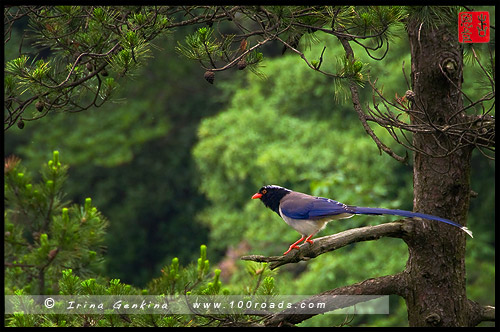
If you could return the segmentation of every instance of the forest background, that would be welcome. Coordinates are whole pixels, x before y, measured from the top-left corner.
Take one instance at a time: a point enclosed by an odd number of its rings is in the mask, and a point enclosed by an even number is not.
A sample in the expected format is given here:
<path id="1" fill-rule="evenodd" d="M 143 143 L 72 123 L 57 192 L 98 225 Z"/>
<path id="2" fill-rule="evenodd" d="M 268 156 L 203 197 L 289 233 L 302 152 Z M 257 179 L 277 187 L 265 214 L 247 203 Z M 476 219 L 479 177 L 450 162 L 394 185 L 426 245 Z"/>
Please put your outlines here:
<path id="1" fill-rule="evenodd" d="M 277 255 L 296 239 L 298 234 L 262 204 L 249 198 L 264 184 L 275 184 L 354 205 L 412 210 L 412 168 L 396 162 L 385 154 L 381 154 L 359 124 L 350 100 L 343 98 L 329 78 L 311 71 L 296 54 L 281 55 L 280 45 L 271 43 L 263 48 L 265 62 L 258 68 L 260 75 L 248 70 L 234 70 L 217 74 L 214 84 L 208 84 L 199 65 L 178 54 L 174 48 L 199 26 L 188 26 L 155 40 L 150 60 L 128 80 L 121 80 L 119 88 L 111 101 L 98 108 L 72 114 L 52 114 L 19 128 L 15 126 L 4 133 L 4 156 L 16 155 L 22 159 L 22 164 L 35 175 L 57 149 L 63 163 L 70 166 L 64 188 L 68 200 L 82 204 L 86 197 L 92 197 L 92 203 L 109 221 L 105 242 L 106 252 L 100 274 L 141 288 L 161 274 L 160 270 L 177 256 L 182 265 L 195 261 L 201 244 L 207 244 L 210 262 L 221 269 L 221 279 L 226 287 L 236 289 L 245 283 L 249 263 L 238 260 L 240 256 L 248 254 Z M 347 284 L 400 271 L 408 257 L 406 246 L 397 239 L 384 238 L 374 242 L 359 243 L 309 261 L 282 267 L 275 274 L 275 285 L 281 294 L 313 294 Z M 467 296 L 477 302 L 494 304 L 495 275 L 494 252 L 495 237 L 490 225 L 495 216 L 494 161 L 488 160 L 475 151 L 472 164 L 471 184 L 478 196 L 471 201 L 467 226 L 474 232 L 474 241 L 467 241 Z M 370 78 L 383 77 L 386 96 L 404 95 L 406 88 L 402 67 L 409 73 L 410 61 L 406 36 L 402 32 L 383 61 L 373 63 L 361 49 L 356 52 L 364 63 L 369 63 Z M 382 326 L 407 325 L 404 301 L 394 296 L 389 317 L 365 316 L 356 318 L 355 323 Z M 384 223 L 397 217 L 358 217 L 329 224 L 320 235 L 332 234 L 350 228 Z M 305 54 L 320 54 L 325 46 L 329 58 L 342 54 L 341 46 L 319 36 L 300 43 Z M 5 45 L 5 62 L 18 57 L 18 45 L 27 21 L 12 30 L 11 41 Z M 301 325 L 341 325 L 345 317 L 326 314 L 307 321 Z M 382 128 L 375 128 L 376 133 L 396 152 L 405 153 Z M 478 67 L 470 66 L 465 68 L 464 79 L 471 82 L 479 79 Z M 371 86 L 364 86 L 361 98 L 366 103 L 372 98 Z M 333 70 L 336 64 L 333 60 L 323 64 Z M 473 96 L 479 94 L 471 87 L 467 93 Z"/>

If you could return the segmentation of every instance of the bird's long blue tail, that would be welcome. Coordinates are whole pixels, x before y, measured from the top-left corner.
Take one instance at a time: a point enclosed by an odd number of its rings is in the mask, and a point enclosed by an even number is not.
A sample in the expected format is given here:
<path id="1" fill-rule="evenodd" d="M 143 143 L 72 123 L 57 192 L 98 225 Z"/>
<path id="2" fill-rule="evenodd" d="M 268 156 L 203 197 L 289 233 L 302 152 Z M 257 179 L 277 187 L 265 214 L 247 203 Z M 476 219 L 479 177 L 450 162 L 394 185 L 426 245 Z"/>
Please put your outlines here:
<path id="1" fill-rule="evenodd" d="M 470 236 L 473 237 L 472 232 L 468 228 L 450 220 L 443 218 L 431 215 L 402 210 L 392 209 L 379 208 L 359 207 L 355 207 L 354 211 L 356 214 L 377 215 L 385 214 L 390 215 L 394 215 L 406 217 L 417 217 L 425 219 L 440 221 L 454 226 L 459 228 L 465 232 Z"/>

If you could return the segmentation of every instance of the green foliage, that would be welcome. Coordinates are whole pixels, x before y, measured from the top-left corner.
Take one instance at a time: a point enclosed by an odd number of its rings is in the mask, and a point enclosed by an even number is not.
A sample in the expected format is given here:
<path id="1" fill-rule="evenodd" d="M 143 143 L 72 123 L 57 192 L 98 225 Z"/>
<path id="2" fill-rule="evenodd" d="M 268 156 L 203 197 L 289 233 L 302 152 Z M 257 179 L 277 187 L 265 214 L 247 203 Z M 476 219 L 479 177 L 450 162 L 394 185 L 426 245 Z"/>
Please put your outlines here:
<path id="1" fill-rule="evenodd" d="M 351 28 L 350 32 L 355 35 L 376 36 L 380 35 L 380 38 L 389 38 L 392 36 L 393 28 L 397 26 L 401 26 L 408 14 L 405 11 L 404 7 L 400 6 L 353 6 L 350 8 L 345 10 L 350 13 L 350 18 L 344 26 Z"/>
<path id="2" fill-rule="evenodd" d="M 206 246 L 204 245 L 203 244 L 200 248 L 200 253 L 201 251 L 200 258 L 198 258 L 198 263 L 197 267 L 198 273 L 198 279 L 201 280 L 204 274 L 205 275 L 206 274 L 209 268 L 209 262 L 207 258 L 206 257 Z"/>
<path id="3" fill-rule="evenodd" d="M 337 72 L 340 78 L 348 78 L 355 82 L 361 89 L 365 86 L 368 78 L 366 69 L 368 64 L 363 62 L 358 59 L 349 59 L 347 56 L 343 55 L 337 58 Z M 340 102 L 344 102 L 348 100 L 350 95 L 348 91 L 347 81 L 338 79 L 333 81 L 334 85 L 336 99 Z"/>
<path id="4" fill-rule="evenodd" d="M 194 60 L 204 60 L 210 56 L 217 57 L 221 56 L 221 48 L 222 44 L 217 42 L 213 35 L 214 29 L 207 27 L 200 28 L 192 34 L 186 36 L 185 41 L 188 46 L 184 46 L 179 42 L 176 50 L 188 58 Z"/>
<path id="5" fill-rule="evenodd" d="M 178 258 L 173 258 L 171 264 L 164 267 L 161 276 L 151 281 L 146 289 L 139 289 L 115 279 L 106 281 L 102 278 L 82 278 L 97 273 L 92 267 L 101 261 L 101 255 L 96 252 L 98 246 L 102 241 L 107 222 L 93 205 L 90 198 L 85 199 L 83 206 L 71 205 L 62 202 L 63 193 L 62 188 L 68 167 L 60 162 L 58 151 L 54 151 L 53 157 L 42 169 L 42 181 L 32 184 L 31 175 L 20 163 L 20 159 L 12 156 L 5 161 L 5 193 L 6 199 L 5 224 L 5 263 L 6 267 L 5 286 L 6 294 L 112 295 L 143 295 L 166 294 L 170 295 L 195 294 L 206 295 L 229 294 L 228 288 L 223 288 L 220 269 L 211 270 L 206 245 L 201 245 L 197 264 L 191 264 L 186 267 L 181 266 Z M 225 314 L 215 319 L 201 315 L 123 315 L 109 314 L 83 315 L 63 314 L 29 315 L 20 313 L 5 316 L 7 325 L 12 327 L 27 326 L 189 326 L 216 324 L 218 320 L 227 320 Z M 259 272 L 254 274 L 258 280 L 254 285 L 255 289 L 245 289 L 253 293 L 270 294 L 275 292 L 273 278 L 267 275 L 262 283 L 261 278 L 265 275 L 264 268 Z M 234 319 L 243 319 L 247 322 L 251 317 L 235 316 Z"/>
<path id="6" fill-rule="evenodd" d="M 221 38 L 217 38 L 214 34 L 214 28 L 208 27 L 201 27 L 191 34 L 186 35 L 185 40 L 185 46 L 180 42 L 177 43 L 176 50 L 178 53 L 189 59 L 198 61 L 205 69 L 216 67 L 216 63 L 221 61 L 230 62 L 231 66 L 223 66 L 226 68 L 238 65 L 239 70 L 247 67 L 257 75 L 261 75 L 260 71 L 257 69 L 258 65 L 263 59 L 263 54 L 255 49 L 244 55 L 240 53 L 247 51 L 247 43 L 245 39 L 242 40 L 238 48 L 234 47 L 234 40 L 235 35 L 231 34 L 226 34 Z M 240 61 L 236 62 L 237 58 Z"/>
<path id="7" fill-rule="evenodd" d="M 121 44 L 126 46 L 115 55 L 115 56 L 111 58 L 110 63 L 115 72 L 119 73 L 119 76 L 123 76 L 130 71 L 134 72 L 140 66 L 144 64 L 144 60 L 140 62 L 136 59 L 146 59 L 150 57 L 150 50 L 148 44 L 144 38 L 139 37 L 135 31 L 130 31 L 124 30 L 124 35 L 121 36 Z"/>
<path id="8" fill-rule="evenodd" d="M 215 295 L 219 294 L 230 295 L 229 291 L 223 287 L 220 278 L 221 269 L 215 269 L 211 273 L 206 258 L 206 246 L 202 245 L 200 249 L 200 259 L 207 263 L 201 268 L 195 264 L 190 264 L 186 266 L 181 266 L 177 258 L 172 259 L 172 264 L 163 268 L 161 276 L 151 281 L 147 288 L 141 289 L 125 284 L 118 279 L 113 279 L 106 281 L 99 279 L 83 279 L 74 273 L 72 269 L 62 270 L 58 284 L 59 295 L 127 295 Z M 31 327 L 46 326 L 97 326 L 101 327 L 148 326 L 215 326 L 230 318 L 235 324 L 239 320 L 246 322 L 256 320 L 252 316 L 236 315 L 228 315 L 206 316 L 194 313 L 192 314 L 132 314 L 128 315 L 107 313 L 79 315 L 73 314 L 60 314 L 30 315 L 19 313 L 6 316 L 6 325 L 10 327 L 27 326 Z M 255 288 L 250 290 L 252 294 L 270 295 L 276 293 L 273 277 L 266 275 L 264 266 L 257 274 L 253 274 L 253 279 L 258 279 L 257 283 L 253 282 Z M 17 290 L 16 295 L 21 295 L 24 293 Z"/>
<path id="9" fill-rule="evenodd" d="M 408 15 L 409 20 L 421 23 L 423 26 L 436 28 L 442 25 L 446 26 L 447 25 L 456 28 L 458 13 L 460 11 L 467 10 L 463 7 L 457 6 L 406 6 L 405 9 Z"/>
<path id="10" fill-rule="evenodd" d="M 10 292 L 22 290 L 29 294 L 50 294 L 57 291 L 57 285 L 62 269 L 70 267 L 83 276 L 94 274 L 102 268 L 102 247 L 107 221 L 93 205 L 91 199 L 87 197 L 84 207 L 64 201 L 63 186 L 65 182 L 68 167 L 60 162 L 58 151 L 54 151 L 52 159 L 42 167 L 40 182 L 33 182 L 31 174 L 15 156 L 6 159 L 4 194 L 6 199 L 5 210 L 5 241 L 6 287 Z"/>
<path id="11" fill-rule="evenodd" d="M 72 112 L 85 110 L 93 106 L 99 106 L 109 99 L 116 86 L 116 79 L 133 73 L 150 59 L 150 42 L 165 31 L 170 21 L 166 14 L 168 8 L 148 7 L 69 6 L 40 6 L 34 7 L 23 6 L 6 9 L 10 15 L 6 23 L 11 28 L 22 15 L 15 16 L 24 11 L 29 20 L 30 31 L 24 35 L 33 49 L 19 47 L 19 54 L 13 59 L 8 57 L 5 72 L 9 87 L 6 95 L 8 114 L 4 128 L 9 128 L 18 118 L 35 120 L 53 112 Z M 24 111 L 36 100 L 43 102 L 46 107 L 42 113 Z M 47 61 L 39 50 L 43 48 L 50 57 Z M 25 54 L 32 49 L 35 54 Z M 111 70 L 111 78 L 107 69 L 108 65 Z"/>

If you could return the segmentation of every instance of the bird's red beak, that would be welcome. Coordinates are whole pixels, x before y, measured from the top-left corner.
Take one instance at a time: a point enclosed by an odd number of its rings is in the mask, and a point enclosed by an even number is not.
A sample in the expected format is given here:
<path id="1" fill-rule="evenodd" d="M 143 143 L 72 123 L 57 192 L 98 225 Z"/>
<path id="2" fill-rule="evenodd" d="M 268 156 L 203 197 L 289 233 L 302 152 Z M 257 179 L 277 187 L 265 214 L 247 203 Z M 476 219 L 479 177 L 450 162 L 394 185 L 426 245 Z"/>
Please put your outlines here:
<path id="1" fill-rule="evenodd" d="M 253 199 L 257 199 L 262 197 L 262 194 L 258 193 L 257 193 L 253 195 L 252 198 Z"/>

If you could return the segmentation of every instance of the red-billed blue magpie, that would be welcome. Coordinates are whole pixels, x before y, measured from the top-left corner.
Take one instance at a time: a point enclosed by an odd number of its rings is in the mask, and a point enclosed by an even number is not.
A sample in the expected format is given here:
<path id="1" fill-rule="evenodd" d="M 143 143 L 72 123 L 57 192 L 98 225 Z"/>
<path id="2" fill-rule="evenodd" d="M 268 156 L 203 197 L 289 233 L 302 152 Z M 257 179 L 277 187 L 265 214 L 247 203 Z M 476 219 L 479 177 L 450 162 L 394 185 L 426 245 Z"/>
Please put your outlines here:
<path id="1" fill-rule="evenodd" d="M 284 221 L 302 235 L 300 239 L 291 245 L 284 255 L 288 253 L 293 249 L 298 249 L 300 248 L 296 245 L 305 239 L 305 242 L 314 243 L 311 239 L 315 234 L 324 228 L 329 221 L 340 219 L 349 218 L 357 214 L 374 215 L 380 215 L 384 214 L 401 216 L 406 217 L 417 217 L 425 219 L 440 221 L 458 227 L 472 237 L 472 232 L 466 227 L 447 219 L 431 215 L 426 214 L 394 209 L 359 207 L 346 205 L 331 199 L 313 196 L 298 192 L 293 191 L 276 185 L 267 185 L 260 188 L 260 190 L 252 196 L 252 199 L 261 199 L 265 206 L 277 213 Z"/>

